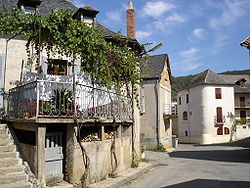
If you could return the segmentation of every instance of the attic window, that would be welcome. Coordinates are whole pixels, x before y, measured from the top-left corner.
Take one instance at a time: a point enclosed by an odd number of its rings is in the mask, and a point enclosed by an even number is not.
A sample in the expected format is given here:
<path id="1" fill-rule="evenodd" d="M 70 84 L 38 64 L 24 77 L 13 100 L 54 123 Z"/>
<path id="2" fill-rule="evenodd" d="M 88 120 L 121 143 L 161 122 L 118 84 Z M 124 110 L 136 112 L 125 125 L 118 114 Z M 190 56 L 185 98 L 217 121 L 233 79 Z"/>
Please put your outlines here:
<path id="1" fill-rule="evenodd" d="M 245 87 L 245 82 L 247 81 L 243 78 L 241 79 L 236 81 L 235 84 L 240 86 L 241 87 Z"/>
<path id="2" fill-rule="evenodd" d="M 19 0 L 18 3 L 18 7 L 26 13 L 29 14 L 31 14 L 35 12 L 37 7 L 40 5 L 41 1 L 39 0 Z"/>
<path id="3" fill-rule="evenodd" d="M 35 7 L 23 6 L 22 9 L 25 13 L 30 13 L 31 14 L 35 12 L 36 8 Z"/>

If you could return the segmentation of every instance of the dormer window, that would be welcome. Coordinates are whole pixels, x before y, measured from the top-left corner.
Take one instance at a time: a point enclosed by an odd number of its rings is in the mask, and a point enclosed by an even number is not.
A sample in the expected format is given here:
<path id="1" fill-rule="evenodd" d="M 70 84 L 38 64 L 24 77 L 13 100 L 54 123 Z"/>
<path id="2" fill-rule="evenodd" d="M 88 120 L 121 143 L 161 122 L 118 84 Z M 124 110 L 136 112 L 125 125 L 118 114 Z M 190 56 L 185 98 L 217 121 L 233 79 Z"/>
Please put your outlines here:
<path id="1" fill-rule="evenodd" d="M 35 13 L 36 10 L 39 5 L 40 5 L 41 1 L 39 0 L 19 0 L 18 3 L 18 7 L 26 13 L 30 14 Z"/>
<path id="2" fill-rule="evenodd" d="M 235 84 L 240 86 L 241 87 L 245 87 L 245 82 L 247 81 L 243 78 L 241 79 L 236 81 Z"/>
<path id="3" fill-rule="evenodd" d="M 96 16 L 99 12 L 89 5 L 86 5 L 86 6 L 79 8 L 75 14 L 74 13 L 73 18 L 81 21 L 86 24 L 86 25 L 91 26 L 95 23 L 96 17 Z"/>

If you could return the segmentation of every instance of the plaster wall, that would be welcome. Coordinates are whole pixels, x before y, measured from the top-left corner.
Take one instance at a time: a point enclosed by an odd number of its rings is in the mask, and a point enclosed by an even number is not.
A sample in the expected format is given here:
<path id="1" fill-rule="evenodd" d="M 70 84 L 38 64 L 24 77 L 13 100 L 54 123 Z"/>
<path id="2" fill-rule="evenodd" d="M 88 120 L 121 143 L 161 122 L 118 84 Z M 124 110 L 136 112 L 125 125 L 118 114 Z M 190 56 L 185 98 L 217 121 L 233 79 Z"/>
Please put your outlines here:
<path id="1" fill-rule="evenodd" d="M 233 87 L 228 86 L 214 85 L 199 85 L 194 87 L 178 92 L 178 99 L 180 96 L 182 100 L 182 104 L 178 105 L 179 113 L 178 111 L 179 117 L 178 116 L 179 124 L 179 129 L 178 133 L 180 142 L 200 143 L 202 134 L 210 135 L 211 139 L 211 143 L 215 143 L 229 141 L 229 135 L 217 135 L 217 128 L 219 128 L 215 126 L 216 107 L 222 107 L 222 114 L 225 118 L 225 123 L 224 121 L 223 127 L 231 128 L 232 124 L 229 114 L 234 114 L 234 94 Z M 222 94 L 222 99 L 215 99 L 215 88 L 221 88 Z M 188 115 L 187 120 L 183 120 L 183 112 L 186 111 Z M 186 97 L 188 93 L 189 99 L 189 103 L 186 102 Z"/>
<path id="2" fill-rule="evenodd" d="M 83 145 L 90 160 L 90 172 L 88 179 L 89 183 L 93 183 L 101 180 L 107 177 L 112 170 L 111 159 L 111 148 L 112 140 L 108 138 L 108 140 L 88 142 L 82 142 Z M 66 162 L 67 180 L 74 184 L 79 183 L 81 177 L 84 171 L 84 168 L 81 151 L 74 137 L 72 137 L 73 132 L 73 128 L 70 126 L 68 126 L 67 131 Z M 117 172 L 121 171 L 127 168 L 131 165 L 132 160 L 131 136 L 125 136 L 120 138 L 116 138 L 115 143 L 115 151 L 117 159 Z M 113 163 L 114 165 L 114 160 Z"/>

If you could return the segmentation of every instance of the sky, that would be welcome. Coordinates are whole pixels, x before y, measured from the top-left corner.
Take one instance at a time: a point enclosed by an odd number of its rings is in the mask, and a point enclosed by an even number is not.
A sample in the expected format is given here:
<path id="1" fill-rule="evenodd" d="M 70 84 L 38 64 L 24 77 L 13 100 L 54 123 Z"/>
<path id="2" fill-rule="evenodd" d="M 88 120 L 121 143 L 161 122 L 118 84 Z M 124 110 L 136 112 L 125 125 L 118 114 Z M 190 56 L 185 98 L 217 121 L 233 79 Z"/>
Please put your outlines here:
<path id="1" fill-rule="evenodd" d="M 250 0 L 134 0 L 133 2 L 136 15 L 136 32 L 137 40 L 141 43 L 154 43 L 146 47 L 149 49 L 162 42 L 164 45 L 156 51 L 148 55 L 168 54 L 172 76 L 183 76 L 192 74 L 196 74 L 205 70 L 210 69 L 217 73 L 233 70 L 241 70 L 250 69 L 250 59 L 248 50 L 239 44 L 250 35 Z M 97 21 L 114 32 L 120 31 L 123 35 L 126 35 L 126 11 L 129 0 L 72 0 L 72 3 L 78 7 L 90 5 L 101 12 L 97 16 Z"/>

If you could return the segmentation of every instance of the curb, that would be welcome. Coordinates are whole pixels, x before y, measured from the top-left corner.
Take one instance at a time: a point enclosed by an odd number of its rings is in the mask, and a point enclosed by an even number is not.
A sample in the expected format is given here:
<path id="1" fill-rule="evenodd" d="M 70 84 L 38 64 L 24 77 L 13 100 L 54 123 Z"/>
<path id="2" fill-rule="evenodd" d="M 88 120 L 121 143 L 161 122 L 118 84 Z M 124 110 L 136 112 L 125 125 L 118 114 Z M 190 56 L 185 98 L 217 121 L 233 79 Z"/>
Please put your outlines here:
<path id="1" fill-rule="evenodd" d="M 166 159 L 160 159 L 156 161 L 151 164 L 147 167 L 137 172 L 136 173 L 121 180 L 112 185 L 105 187 L 103 188 L 119 188 L 125 185 L 130 183 L 130 182 L 134 180 L 148 171 L 153 168 L 160 165 L 164 160 L 164 164 L 166 164 Z"/>

